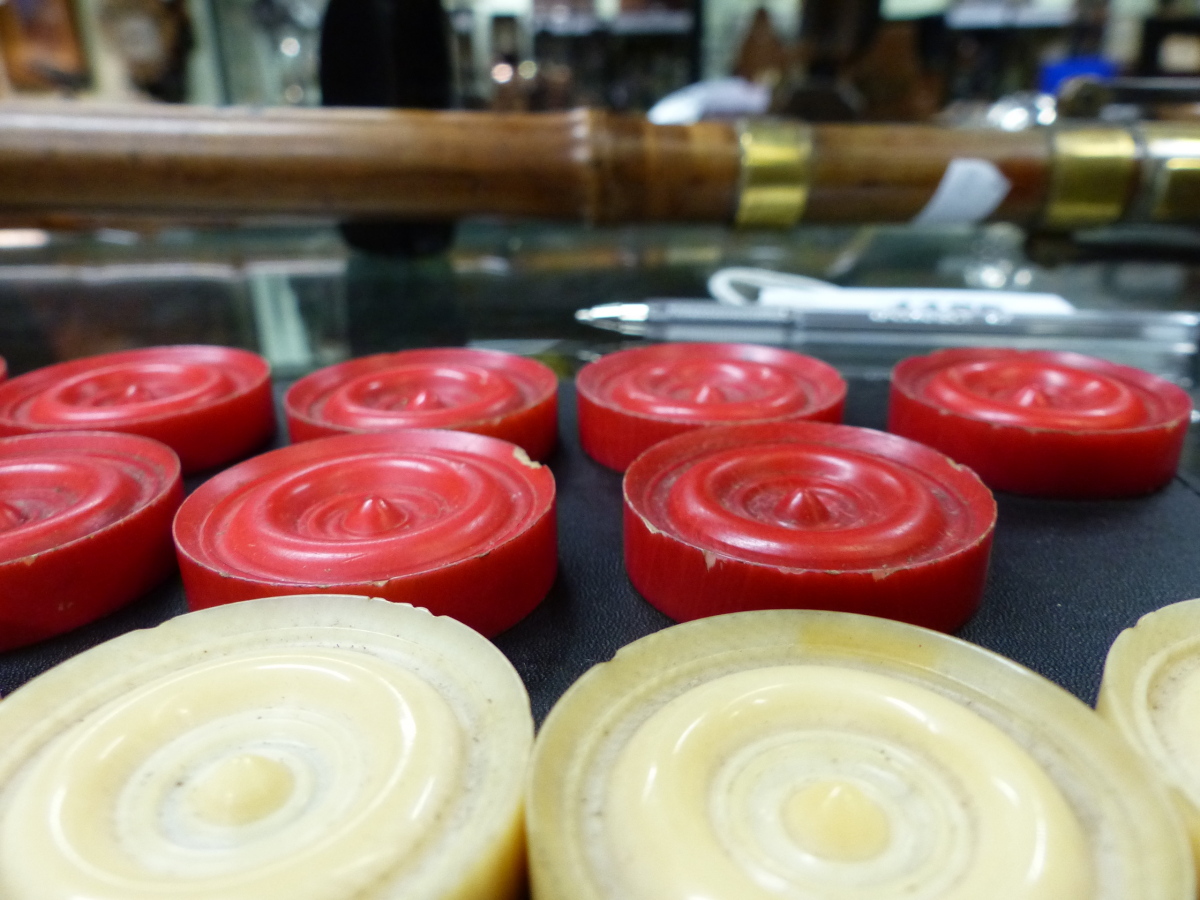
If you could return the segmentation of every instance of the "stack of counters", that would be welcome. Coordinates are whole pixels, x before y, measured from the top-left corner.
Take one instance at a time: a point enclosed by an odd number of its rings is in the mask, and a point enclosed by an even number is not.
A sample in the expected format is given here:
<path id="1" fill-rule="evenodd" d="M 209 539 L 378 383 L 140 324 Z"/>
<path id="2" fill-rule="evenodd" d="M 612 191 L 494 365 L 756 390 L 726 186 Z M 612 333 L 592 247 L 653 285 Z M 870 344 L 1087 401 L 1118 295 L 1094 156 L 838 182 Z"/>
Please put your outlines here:
<path id="1" fill-rule="evenodd" d="M 48 433 L 0 439 L 0 650 L 30 644 L 88 623 L 132 601 L 171 574 L 176 566 L 171 539 L 171 521 L 184 496 L 178 457 L 168 447 L 150 439 L 109 432 Z"/>
<path id="2" fill-rule="evenodd" d="M 284 400 L 291 440 L 296 441 L 348 433 L 375 432 L 407 428 L 443 428 L 477 433 L 506 440 L 521 446 L 534 460 L 547 460 L 557 444 L 557 375 L 548 367 L 532 359 L 496 351 L 464 348 L 434 348 L 379 354 L 334 365 L 305 376 L 288 390 Z"/>
<path id="3" fill-rule="evenodd" d="M 185 473 L 205 470 L 244 456 L 262 445 L 274 431 L 275 423 L 268 362 L 250 351 L 218 346 L 189 345 L 156 347 L 106 354 L 53 365 L 11 379 L 0 385 L 0 436 L 52 431 L 103 430 L 143 435 L 165 443 L 177 453 Z"/>
<path id="4" fill-rule="evenodd" d="M 500 440 L 465 432 L 411 429 L 377 434 L 355 434 L 304 442 L 254 457 L 211 478 L 186 499 L 175 520 L 174 535 L 188 603 L 193 610 L 255 597 L 299 593 L 371 593 L 390 600 L 420 604 L 492 636 L 521 620 L 545 597 L 555 577 L 557 562 L 554 478 L 548 468 L 531 461 L 521 448 Z"/>
<path id="5" fill-rule="evenodd" d="M 524 879 L 522 789 L 533 733 L 528 697 L 517 674 L 498 650 L 469 628 L 414 608 L 352 596 L 269 598 L 181 616 L 149 631 L 133 632 L 87 651 L 28 683 L 0 703 L 0 895 L 9 900 L 87 897 L 91 900 L 343 900 L 516 900 Z"/>
<path id="6" fill-rule="evenodd" d="M 1174 477 L 1190 418 L 1191 403 L 1187 393 L 1174 384 L 1140 370 L 1075 353 L 976 348 L 947 350 L 902 361 L 893 372 L 887 429 L 932 446 L 973 469 L 994 489 L 1035 496 L 1084 499 L 1135 496 L 1159 489 Z"/>
<path id="7" fill-rule="evenodd" d="M 1167 784 L 1189 832 L 1198 867 L 1200 863 L 1200 598 L 1164 607 L 1143 617 L 1136 626 L 1121 633 L 1109 650 L 1096 710 L 1116 727 L 1123 738 Z"/>
<path id="8" fill-rule="evenodd" d="M 706 426 L 765 421 L 804 420 L 836 423 L 841 421 L 847 386 L 835 369 L 817 359 L 781 349 L 757 345 L 709 343 L 672 343 L 651 345 L 609 354 L 581 369 L 576 380 L 580 441 L 587 455 L 604 465 L 623 472 L 641 452 L 662 440 Z"/>
<path id="9" fill-rule="evenodd" d="M 992 494 L 973 473 L 927 447 L 896 436 L 862 428 L 805 421 L 699 429 L 659 443 L 637 458 L 624 477 L 624 545 L 626 569 L 634 586 L 650 603 L 676 620 L 754 609 L 783 608 L 829 609 L 883 616 L 948 631 L 961 626 L 977 608 L 982 596 L 997 513 Z"/>
<path id="10" fill-rule="evenodd" d="M 783 898 L 985 900 L 1194 900 L 1195 882 L 1187 842 L 1167 799 L 1134 755 L 1090 709 L 1049 681 L 979 647 L 939 634 L 880 619 L 803 610 L 746 613 L 688 623 L 641 639 L 584 675 L 553 708 L 536 741 L 526 803 L 533 900 L 681 900 L 694 897 Z"/>

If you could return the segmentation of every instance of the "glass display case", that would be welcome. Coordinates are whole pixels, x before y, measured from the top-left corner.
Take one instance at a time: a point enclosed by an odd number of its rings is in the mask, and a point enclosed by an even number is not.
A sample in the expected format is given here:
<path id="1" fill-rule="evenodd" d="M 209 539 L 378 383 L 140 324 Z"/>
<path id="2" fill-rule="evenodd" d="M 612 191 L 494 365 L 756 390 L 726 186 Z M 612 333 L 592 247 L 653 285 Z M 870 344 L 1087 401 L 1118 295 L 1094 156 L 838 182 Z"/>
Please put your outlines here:
<path id="1" fill-rule="evenodd" d="M 40 548 L 0 558 L 0 697 L 108 638 L 175 620 L 160 636 L 204 618 L 180 615 L 227 604 L 240 616 L 262 595 L 357 593 L 430 608 L 403 611 L 492 641 L 521 677 L 537 727 L 582 675 L 644 637 L 692 660 L 676 619 L 719 630 L 728 611 L 817 609 L 884 617 L 831 624 L 812 646 L 847 644 L 880 662 L 897 645 L 931 672 L 946 658 L 990 659 L 977 689 L 946 675 L 945 690 L 995 725 L 1006 679 L 1032 683 L 1091 728 L 1108 728 L 1053 684 L 1093 705 L 1113 638 L 1151 611 L 1200 594 L 1200 206 L 1200 132 L 1111 97 L 1085 114 L 1039 88 L 995 102 L 998 92 L 1028 86 L 1041 64 L 1095 39 L 1095 3 L 1058 0 L 869 0 L 806 6 L 782 0 L 448 0 L 418 7 L 450 42 L 436 64 L 393 65 L 413 20 L 381 17 L 373 48 L 359 47 L 361 0 L 352 0 L 340 56 L 348 84 L 380 95 L 339 94 L 320 31 L 327 0 L 80 0 L 79 36 L 63 17 L 22 38 L 35 55 L 16 54 L 15 4 L 0 2 L 0 40 L 11 74 L 34 68 L 58 90 L 91 81 L 87 99 L 141 100 L 121 108 L 9 107 L 3 137 L 4 216 L 0 218 L 0 436 L 0 532 L 0 545 L 27 524 L 54 538 L 56 525 L 12 488 L 68 496 L 75 486 L 11 410 L 39 404 L 2 391 L 50 366 L 152 347 L 149 387 L 110 368 L 77 379 L 45 403 L 68 420 L 37 423 L 65 445 L 141 443 L 158 476 L 154 521 L 123 554 L 71 537 L 72 566 Z M 673 409 L 779 403 L 758 385 L 781 383 L 820 414 L 761 418 L 719 431 L 602 404 L 592 387 L 630 358 L 653 357 L 627 391 Z M 684 84 L 731 74 L 747 79 L 784 118 L 653 125 L 637 114 Z M 192 431 L 232 452 L 196 457 L 136 435 L 74 433 L 74 422 L 111 422 L 123 409 L 177 400 Z M 471 420 L 460 430 L 365 433 L 411 413 L 475 403 L 472 388 L 519 395 L 497 372 L 533 370 L 536 402 Z M 533 548 L 514 552 L 503 534 L 530 483 L 537 489 Z M 241 423 L 206 418 L 205 401 L 243 379 Z M 1124 25 L 1151 10 L 1115 2 L 1108 43 L 1133 60 Z M 137 589 L 109 602 L 103 558 L 138 571 Z M 241 359 L 242 375 L 178 362 L 187 355 Z M 70 575 L 69 590 L 33 580 L 24 560 Z M 944 445 L 948 422 L 972 404 L 988 409 Z M 500 481 L 472 472 L 470 444 L 483 445 Z M 765 625 L 762 639 L 803 647 L 808 636 Z M 928 566 L 907 536 L 918 533 L 946 553 Z M 1110 424 L 1090 431 L 1036 424 L 1091 417 Z M 939 408 L 912 386 L 923 378 L 952 399 Z M 525 854 L 516 825 L 509 876 L 520 881 Z M 908 448 L 894 470 L 871 456 L 886 446 Z M 1095 767 L 1082 766 L 1105 799 L 1121 796 Z M 627 727 L 585 712 L 578 717 L 612 735 Z M 726 530 L 716 551 L 703 544 L 705 522 Z M 1153 58 L 1183 60 L 1191 35 Z M 637 647 L 602 672 L 640 666 Z M 447 550 L 478 533 L 484 538 L 456 559 Z M 328 595 L 299 601 L 333 618 Z M 440 386 L 419 385 L 421 366 L 434 370 Z M 34 594 L 5 588 L 14 570 Z M 712 449 L 710 469 L 682 471 Z M 358 567 L 339 581 L 338 554 Z M 398 364 L 400 386 L 377 373 Z M 685 376 L 660 361 L 686 359 Z"/>
<path id="2" fill-rule="evenodd" d="M 579 323 L 576 311 L 610 302 L 706 297 L 712 273 L 732 265 L 810 276 L 845 286 L 935 287 L 1057 293 L 1083 310 L 1165 312 L 1200 309 L 1200 270 L 1191 233 L 1154 233 L 1158 260 L 1133 258 L 1134 234 L 1087 233 L 1068 245 L 1051 244 L 1060 261 L 1051 266 L 1047 249 L 1015 227 L 808 227 L 776 232 L 673 226 L 594 227 L 475 219 L 459 223 L 455 245 L 444 254 L 412 258 L 361 253 L 346 246 L 332 223 L 288 228 L 199 228 L 175 224 L 150 230 L 102 229 L 71 234 L 25 229 L 0 230 L 0 349 L 12 377 L 52 363 L 110 351 L 173 343 L 219 344 L 255 350 L 271 361 L 280 429 L 272 447 L 287 443 L 280 405 L 284 390 L 302 375 L 342 360 L 409 348 L 455 345 L 501 350 L 538 359 L 559 375 L 559 447 L 547 460 L 557 486 L 558 574 L 546 598 L 527 618 L 494 638 L 529 688 L 537 720 L 582 673 L 632 641 L 672 624 L 629 583 L 622 557 L 622 476 L 585 456 L 578 440 L 573 378 L 582 366 L 611 351 L 642 342 Z M 1200 593 L 1200 547 L 1193 538 L 1200 515 L 1200 463 L 1191 434 L 1179 476 L 1164 489 L 1143 498 L 1093 501 L 1048 500 L 996 493 L 999 516 L 982 606 L 957 634 L 1019 661 L 1092 703 L 1105 652 L 1117 632 L 1151 609 Z M 177 575 L 117 612 L 67 634 L 0 654 L 0 692 L 6 693 L 55 663 L 129 629 L 149 627 L 188 610 L 182 582 Z M 845 422 L 883 428 L 891 358 L 865 350 L 838 364 L 849 385 Z M 1173 344 L 1171 376 L 1197 398 L 1195 341 Z M 188 475 L 184 486 L 193 492 L 216 473 Z"/>

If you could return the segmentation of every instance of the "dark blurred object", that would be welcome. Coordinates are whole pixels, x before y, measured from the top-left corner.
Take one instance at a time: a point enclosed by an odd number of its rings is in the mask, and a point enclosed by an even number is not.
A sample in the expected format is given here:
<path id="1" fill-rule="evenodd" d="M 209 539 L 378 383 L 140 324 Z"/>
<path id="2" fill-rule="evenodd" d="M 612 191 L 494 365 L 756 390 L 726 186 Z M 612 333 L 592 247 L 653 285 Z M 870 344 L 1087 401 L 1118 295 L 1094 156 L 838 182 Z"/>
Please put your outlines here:
<path id="1" fill-rule="evenodd" d="M 879 0 L 819 0 L 804 4 L 797 67 L 807 74 L 786 76 L 776 104 L 781 113 L 814 122 L 861 121 L 928 121 L 943 104 L 948 50 L 944 20 L 938 15 L 912 21 L 883 22 Z"/>
<path id="2" fill-rule="evenodd" d="M 518 112 L 529 109 L 530 80 L 520 77 L 520 30 L 517 17 L 512 15 L 494 15 L 490 22 L 492 61 L 490 70 L 491 88 L 490 108 L 497 111 Z"/>
<path id="3" fill-rule="evenodd" d="M 880 21 L 880 0 L 814 0 L 804 4 L 801 23 L 800 43 L 810 77 L 819 78 L 831 78 L 840 75 L 843 67 L 852 62 L 865 51 L 872 41 Z"/>
<path id="4" fill-rule="evenodd" d="M 475 10 L 470 7 L 459 7 L 450 11 L 451 35 L 451 58 L 454 71 L 453 90 L 458 104 L 466 108 L 479 108 L 483 105 L 478 90 L 475 54 Z"/>
<path id="5" fill-rule="evenodd" d="M 619 10 L 623 13 L 634 13 L 664 10 L 686 10 L 690 8 L 690 0 L 621 0 Z"/>
<path id="6" fill-rule="evenodd" d="M 1139 107 L 1140 118 L 1158 118 L 1153 113 L 1157 107 L 1175 107 L 1200 103 L 1200 77 L 1120 77 L 1104 80 L 1085 76 L 1068 80 L 1060 86 L 1057 99 L 1059 115 L 1070 118 L 1098 118 L 1106 107 L 1117 104 Z"/>
<path id="7" fill-rule="evenodd" d="M 732 75 L 772 88 L 780 84 L 795 65 L 795 53 L 778 35 L 767 10 L 760 6 L 756 11 L 735 60 Z"/>
<path id="8" fill-rule="evenodd" d="M 601 19 L 584 4 L 538 4 L 533 19 L 533 58 L 520 64 L 527 73 L 523 82 L 530 110 L 564 109 L 580 106 L 600 106 L 619 111 L 646 111 L 666 95 L 698 79 L 700 66 L 699 21 L 702 5 L 696 0 L 673 0 L 669 3 L 639 2 L 622 4 L 615 18 Z"/>
<path id="9" fill-rule="evenodd" d="M 194 44 L 192 25 L 184 0 L 102 0 L 99 17 L 103 35 L 124 64 L 131 83 L 149 96 L 168 102 L 184 102 L 187 95 L 187 61 Z"/>
<path id="10" fill-rule="evenodd" d="M 1193 265 L 1200 256 L 1200 234 L 1194 228 L 1163 226 L 1122 225 L 1069 234 L 1034 230 L 1029 233 L 1024 248 L 1029 259 L 1041 266 L 1050 267 L 1091 263 L 1113 263 L 1125 261 L 1147 261 Z"/>
<path id="11" fill-rule="evenodd" d="M 867 121 L 929 121 L 943 107 L 945 82 L 942 72 L 923 57 L 924 42 L 928 39 L 931 23 L 926 21 L 897 21 L 880 23 L 869 47 L 847 69 L 847 74 L 861 98 L 861 118 Z"/>
<path id="12" fill-rule="evenodd" d="M 1132 77 L 1076 78 L 1057 90 L 1060 115 L 1071 117 L 1116 116 L 1123 119 L 1195 120 L 1200 114 L 1200 17 L 1169 14 L 1169 5 L 1160 3 L 1160 12 L 1168 13 L 1148 18 L 1143 23 L 1141 50 Z"/>
<path id="13" fill-rule="evenodd" d="M 0 5 L 0 45 L 9 83 L 18 90 L 78 90 L 88 85 L 90 77 L 73 5 L 69 0 L 8 0 Z"/>
<path id="14" fill-rule="evenodd" d="M 1109 0 L 1075 0 L 1075 17 L 1068 30 L 1068 50 L 1070 57 L 1095 56 L 1103 53 L 1104 35 L 1108 21 L 1109 9 Z"/>
<path id="15" fill-rule="evenodd" d="M 321 43 L 321 86 L 325 106 L 371 106 L 438 109 L 451 104 L 451 67 L 448 20 L 439 0 L 330 0 L 325 13 Z"/>
<path id="16" fill-rule="evenodd" d="M 1068 4 L 1047 3 L 1030 0 L 958 0 L 948 9 L 945 19 L 949 34 L 950 51 L 947 64 L 947 92 L 949 100 L 993 101 L 1001 97 L 1040 86 L 1046 61 L 1066 56 L 1070 59 L 1091 56 L 1106 12 L 1102 7 L 1105 0 L 1081 0 Z"/>
<path id="17" fill-rule="evenodd" d="M 852 83 L 844 79 L 829 77 L 805 78 L 788 92 L 779 109 L 783 114 L 809 122 L 847 122 L 859 119 L 863 104 L 862 97 Z"/>
<path id="18" fill-rule="evenodd" d="M 329 0 L 322 28 L 320 52 L 320 81 L 324 105 L 438 109 L 451 106 L 453 81 L 449 22 L 440 0 Z M 414 256 L 441 253 L 453 242 L 455 223 L 442 221 L 353 221 L 342 224 L 342 234 L 353 247 L 375 253 Z"/>
<path id="19" fill-rule="evenodd" d="M 668 19 L 662 29 L 655 25 L 654 13 L 623 13 L 614 21 L 614 28 L 609 35 L 608 84 L 606 103 L 613 111 L 640 112 L 648 109 L 663 96 L 690 83 L 698 65 L 690 19 Z"/>

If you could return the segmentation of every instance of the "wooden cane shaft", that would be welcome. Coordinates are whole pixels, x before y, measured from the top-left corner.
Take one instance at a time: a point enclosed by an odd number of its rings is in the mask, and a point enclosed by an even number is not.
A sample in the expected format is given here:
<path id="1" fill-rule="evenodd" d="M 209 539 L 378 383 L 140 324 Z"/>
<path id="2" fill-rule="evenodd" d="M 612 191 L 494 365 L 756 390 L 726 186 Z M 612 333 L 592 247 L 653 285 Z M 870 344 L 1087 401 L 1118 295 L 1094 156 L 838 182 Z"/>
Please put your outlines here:
<path id="1" fill-rule="evenodd" d="M 375 217 L 447 219 L 484 214 L 609 222 L 664 221 L 788 225 L 794 223 L 908 222 L 926 206 L 956 158 L 991 162 L 1011 186 L 991 218 L 1067 229 L 1124 220 L 1200 221 L 1200 129 L 1181 126 L 1182 132 L 1071 126 L 1014 133 L 914 125 L 777 125 L 740 130 L 727 122 L 658 127 L 641 118 L 594 111 L 546 114 L 338 109 L 309 110 L 140 106 L 112 107 L 7 102 L 0 105 L 0 222 L 65 214 L 79 218 L 162 216 L 181 218 Z M 1123 172 L 1122 180 L 1088 174 L 1111 169 Z"/>
<path id="2" fill-rule="evenodd" d="M 147 107 L 103 108 L 0 104 L 0 209 L 8 213 L 59 211 L 193 215 L 337 215 L 451 218 L 476 213 L 598 220 L 725 220 L 733 216 L 739 160 L 736 137 L 728 126 L 707 124 L 664 128 L 588 110 L 554 115 L 355 110 L 268 110 Z"/>
<path id="3" fill-rule="evenodd" d="M 950 162 L 959 157 L 992 161 L 1013 186 L 992 218 L 1021 222 L 1031 221 L 1039 214 L 1046 196 L 1050 164 L 1049 147 L 1045 132 L 1031 131 L 1014 133 L 991 130 L 956 130 L 929 126 L 867 125 L 828 125 L 815 128 L 810 193 L 803 219 L 813 222 L 909 222 L 932 197 Z"/>

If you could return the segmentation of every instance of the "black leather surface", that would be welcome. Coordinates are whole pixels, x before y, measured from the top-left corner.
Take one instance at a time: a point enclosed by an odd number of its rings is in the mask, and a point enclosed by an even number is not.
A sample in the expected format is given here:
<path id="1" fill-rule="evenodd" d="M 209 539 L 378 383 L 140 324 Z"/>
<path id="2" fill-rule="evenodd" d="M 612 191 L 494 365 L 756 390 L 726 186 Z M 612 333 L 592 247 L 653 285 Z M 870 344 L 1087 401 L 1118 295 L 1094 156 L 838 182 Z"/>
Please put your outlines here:
<path id="1" fill-rule="evenodd" d="M 959 634 L 1010 657 L 1055 680 L 1088 702 L 1094 699 L 1106 651 L 1115 635 L 1140 615 L 1165 604 L 1200 595 L 1200 490 L 1180 477 L 1151 497 L 1121 501 L 1087 502 L 1045 501 L 998 494 L 999 518 L 983 607 Z M 671 623 L 638 596 L 624 575 L 621 548 L 621 476 L 590 461 L 577 445 L 572 386 L 562 385 L 560 448 L 551 462 L 558 484 L 560 574 L 548 598 L 532 615 L 496 640 L 526 681 L 539 722 L 562 692 L 591 665 L 611 657 L 620 646 Z M 71 634 L 0 656 L 0 692 L 6 693 L 44 669 L 76 652 L 131 628 L 151 626 L 186 609 L 177 578 L 118 613 Z M 852 381 L 846 423 L 881 428 L 885 417 L 886 382 Z"/>

